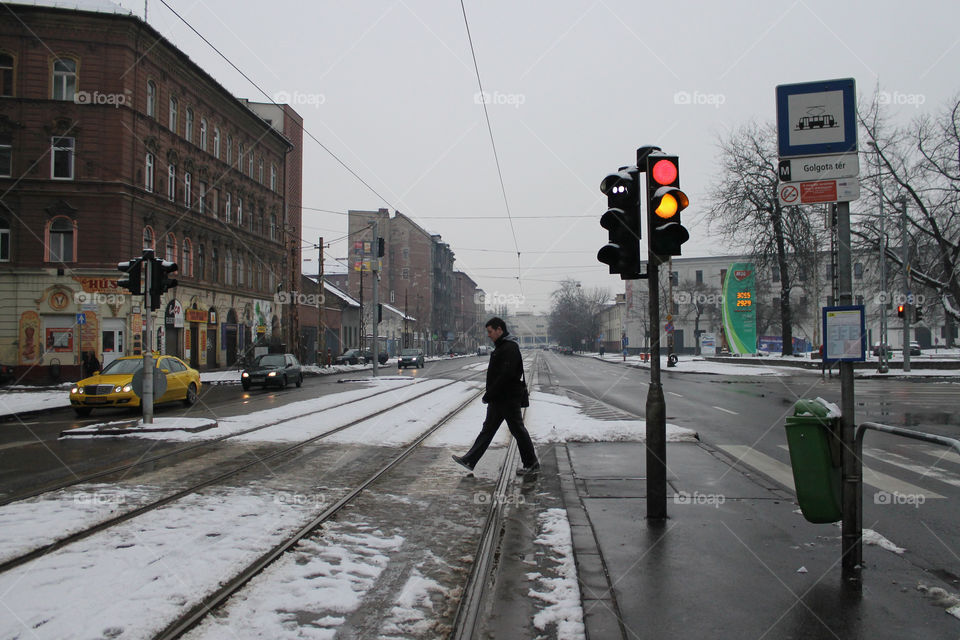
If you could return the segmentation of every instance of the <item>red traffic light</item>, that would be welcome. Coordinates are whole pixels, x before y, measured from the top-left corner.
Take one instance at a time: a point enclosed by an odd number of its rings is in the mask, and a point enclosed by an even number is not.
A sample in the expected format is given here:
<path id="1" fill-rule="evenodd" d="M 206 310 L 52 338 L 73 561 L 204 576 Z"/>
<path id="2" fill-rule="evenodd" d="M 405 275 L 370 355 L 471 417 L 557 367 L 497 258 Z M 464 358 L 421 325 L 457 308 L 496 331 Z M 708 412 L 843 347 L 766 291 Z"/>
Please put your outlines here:
<path id="1" fill-rule="evenodd" d="M 666 159 L 662 159 L 655 162 L 651 170 L 651 176 L 656 183 L 662 185 L 671 185 L 677 180 L 678 174 L 678 169 L 676 165 L 673 161 Z"/>

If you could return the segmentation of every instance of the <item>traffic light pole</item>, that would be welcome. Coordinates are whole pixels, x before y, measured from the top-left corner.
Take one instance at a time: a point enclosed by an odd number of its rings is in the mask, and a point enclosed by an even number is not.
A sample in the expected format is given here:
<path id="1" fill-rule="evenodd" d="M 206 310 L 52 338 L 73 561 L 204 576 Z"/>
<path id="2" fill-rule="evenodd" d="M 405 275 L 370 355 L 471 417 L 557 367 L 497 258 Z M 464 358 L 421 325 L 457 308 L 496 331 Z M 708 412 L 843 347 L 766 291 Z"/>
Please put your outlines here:
<path id="1" fill-rule="evenodd" d="M 141 401 L 143 414 L 143 424 L 153 424 L 153 406 L 154 402 L 153 393 L 154 386 L 153 381 L 154 370 L 152 354 L 153 340 L 153 321 L 151 303 L 151 295 L 153 271 L 157 266 L 153 259 L 153 251 L 144 251 L 143 255 L 144 275 L 144 302 L 145 320 L 144 329 L 145 335 L 141 342 L 145 345 L 143 359 L 143 384 Z"/>
<path id="2" fill-rule="evenodd" d="M 667 518 L 666 445 L 666 434 L 665 401 L 661 381 L 660 354 L 659 257 L 651 253 L 647 265 L 647 277 L 649 285 L 650 347 L 650 382 L 646 404 L 646 466 L 647 488 L 647 519 L 663 520 Z"/>
<path id="3" fill-rule="evenodd" d="M 373 339 L 372 354 L 373 356 L 372 377 L 378 377 L 379 355 L 378 325 L 379 323 L 379 288 L 378 284 L 379 278 L 379 251 L 378 220 L 374 220 L 372 229 L 374 254 L 371 264 L 372 288 L 372 325 Z"/>
<path id="4" fill-rule="evenodd" d="M 910 253 L 909 238 L 907 230 L 907 204 L 905 198 L 901 198 L 901 237 L 904 280 L 904 291 L 905 295 L 903 325 L 903 372 L 910 372 L 910 353 L 911 317 L 914 306 L 910 289 Z"/>

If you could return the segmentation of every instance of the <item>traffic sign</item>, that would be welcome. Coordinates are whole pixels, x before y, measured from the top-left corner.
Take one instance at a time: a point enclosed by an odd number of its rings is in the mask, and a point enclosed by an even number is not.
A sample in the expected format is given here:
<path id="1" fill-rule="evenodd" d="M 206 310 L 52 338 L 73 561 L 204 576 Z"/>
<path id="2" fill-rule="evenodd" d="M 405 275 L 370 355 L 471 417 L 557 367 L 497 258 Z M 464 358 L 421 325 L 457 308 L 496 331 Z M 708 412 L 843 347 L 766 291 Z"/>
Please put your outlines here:
<path id="1" fill-rule="evenodd" d="M 667 322 L 664 326 L 664 328 L 665 332 L 669 334 L 673 332 L 675 327 L 674 326 L 672 322 Z"/>
<path id="2" fill-rule="evenodd" d="M 778 188 L 778 194 L 780 203 L 785 206 L 840 202 L 847 202 L 859 199 L 860 195 L 859 178 L 845 178 L 841 179 L 801 182 L 793 182 L 781 183 Z"/>
<path id="3" fill-rule="evenodd" d="M 857 153 L 781 159 L 779 163 L 779 178 L 781 182 L 795 182 L 821 180 L 855 177 L 859 176 L 859 157 Z"/>
<path id="4" fill-rule="evenodd" d="M 778 142 L 779 157 L 783 158 L 857 152 L 856 92 L 854 78 L 783 85 L 776 86 Z"/>
<path id="5" fill-rule="evenodd" d="M 85 313 L 81 312 L 76 314 L 76 324 L 79 325 L 85 325 L 86 323 L 86 317 Z"/>

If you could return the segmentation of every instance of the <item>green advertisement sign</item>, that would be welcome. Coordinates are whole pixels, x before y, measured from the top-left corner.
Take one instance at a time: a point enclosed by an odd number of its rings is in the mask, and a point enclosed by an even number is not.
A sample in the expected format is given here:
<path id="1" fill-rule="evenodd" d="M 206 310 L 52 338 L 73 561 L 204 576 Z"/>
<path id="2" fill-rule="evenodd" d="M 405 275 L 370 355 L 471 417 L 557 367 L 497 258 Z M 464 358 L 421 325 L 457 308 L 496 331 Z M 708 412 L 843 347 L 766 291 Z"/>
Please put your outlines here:
<path id="1" fill-rule="evenodd" d="M 751 263 L 732 263 L 727 272 L 723 286 L 723 304 L 722 309 L 724 330 L 728 347 L 732 353 L 743 355 L 755 353 L 757 344 L 756 323 L 756 308 L 755 265 Z"/>

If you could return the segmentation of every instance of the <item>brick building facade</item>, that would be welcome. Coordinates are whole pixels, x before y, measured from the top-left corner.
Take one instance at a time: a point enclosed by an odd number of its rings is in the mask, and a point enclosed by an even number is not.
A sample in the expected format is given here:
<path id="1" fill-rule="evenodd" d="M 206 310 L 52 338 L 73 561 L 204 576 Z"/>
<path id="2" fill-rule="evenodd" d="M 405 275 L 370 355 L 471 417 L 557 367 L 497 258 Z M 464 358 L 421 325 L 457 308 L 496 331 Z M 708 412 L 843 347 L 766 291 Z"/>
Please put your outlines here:
<path id="1" fill-rule="evenodd" d="M 300 237 L 300 183 L 287 184 L 299 172 L 301 149 L 287 135 L 300 119 L 292 109 L 283 106 L 283 129 L 272 126 L 142 20 L 101 0 L 89 7 L 76 10 L 7 3 L 8 18 L 0 26 L 0 203 L 0 295 L 8 302 L 0 312 L 0 362 L 17 365 L 19 374 L 28 379 L 77 377 L 83 352 L 93 352 L 103 364 L 121 355 L 139 353 L 144 301 L 117 288 L 117 262 L 139 255 L 146 246 L 179 265 L 179 286 L 163 296 L 162 308 L 154 313 L 157 333 L 149 339 L 153 348 L 181 357 L 199 369 L 232 364 L 238 352 L 258 339 L 282 341 L 283 316 L 274 299 L 277 289 L 299 281 L 299 242 L 288 243 L 289 236 Z"/>

